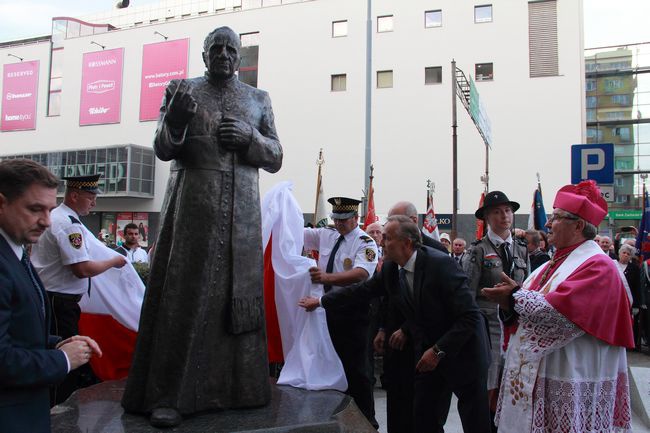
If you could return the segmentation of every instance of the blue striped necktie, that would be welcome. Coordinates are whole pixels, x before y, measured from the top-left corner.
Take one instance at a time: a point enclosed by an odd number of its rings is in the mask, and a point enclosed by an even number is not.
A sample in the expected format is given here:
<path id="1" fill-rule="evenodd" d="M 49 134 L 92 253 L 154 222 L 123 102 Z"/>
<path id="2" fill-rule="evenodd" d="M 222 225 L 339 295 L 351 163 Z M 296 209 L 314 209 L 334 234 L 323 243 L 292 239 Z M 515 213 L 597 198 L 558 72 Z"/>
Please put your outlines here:
<path id="1" fill-rule="evenodd" d="M 33 285 L 39 296 L 41 303 L 41 311 L 44 317 L 45 315 L 45 304 L 44 300 L 43 291 L 35 276 L 28 256 L 26 250 L 23 250 L 23 254 L 21 260 L 21 262 L 26 269 L 29 275 Z"/>

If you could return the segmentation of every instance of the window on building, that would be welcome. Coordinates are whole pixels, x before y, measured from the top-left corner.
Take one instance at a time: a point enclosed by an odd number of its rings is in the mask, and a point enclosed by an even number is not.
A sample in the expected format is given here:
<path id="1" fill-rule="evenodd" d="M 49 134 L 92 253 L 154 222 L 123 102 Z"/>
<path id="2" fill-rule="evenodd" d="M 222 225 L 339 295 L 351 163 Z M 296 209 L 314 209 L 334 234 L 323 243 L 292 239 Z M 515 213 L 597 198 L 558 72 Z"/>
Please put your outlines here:
<path id="1" fill-rule="evenodd" d="M 393 86 L 393 71 L 391 70 L 385 70 L 383 71 L 377 71 L 377 88 L 392 88 Z"/>
<path id="2" fill-rule="evenodd" d="M 556 0 L 547 0 L 545 1 L 534 1 L 528 3 L 529 50 L 529 61 L 530 77 L 540 77 L 555 76 L 559 75 L 558 44 L 557 19 L 557 4 Z"/>
<path id="3" fill-rule="evenodd" d="M 612 135 L 615 137 L 619 137 L 621 142 L 629 142 L 631 136 L 630 131 L 630 127 L 616 127 L 612 128 Z"/>
<path id="4" fill-rule="evenodd" d="M 425 28 L 440 27 L 442 26 L 442 10 L 431 10 L 429 11 L 425 11 Z"/>
<path id="5" fill-rule="evenodd" d="M 240 35 L 241 45 L 240 55 L 241 59 L 240 67 L 238 72 L 239 80 L 254 87 L 257 87 L 258 81 L 258 69 L 259 47 L 259 32 L 252 32 L 250 33 L 245 33 Z"/>
<path id="6" fill-rule="evenodd" d="M 378 16 L 377 19 L 377 32 L 392 32 L 393 30 L 393 15 L 387 15 L 385 16 Z"/>
<path id="7" fill-rule="evenodd" d="M 600 142 L 601 141 L 603 137 L 603 131 L 597 128 L 587 128 L 587 139 L 588 139 L 590 143 Z"/>
<path id="8" fill-rule="evenodd" d="M 333 74 L 335 75 L 331 75 L 331 91 L 346 91 L 347 79 L 347 75 L 345 74 Z"/>
<path id="9" fill-rule="evenodd" d="M 596 96 L 587 96 L 586 99 L 586 104 L 587 108 L 596 108 L 598 99 Z"/>
<path id="10" fill-rule="evenodd" d="M 437 66 L 435 67 L 425 67 L 425 85 L 435 84 L 442 83 L 442 66 Z"/>
<path id="11" fill-rule="evenodd" d="M 609 71 L 614 70 L 627 69 L 631 68 L 631 60 L 627 61 L 609 62 L 603 62 L 598 64 L 598 68 L 596 69 L 603 71 L 605 70 Z"/>
<path id="12" fill-rule="evenodd" d="M 591 122 L 592 121 L 596 121 L 596 110 L 590 109 L 592 110 L 587 109 L 589 110 L 586 110 L 586 117 L 587 121 Z"/>
<path id="13" fill-rule="evenodd" d="M 622 157 L 620 158 L 615 158 L 615 169 L 620 170 L 632 170 L 634 165 L 633 160 L 633 158 L 629 157 Z"/>
<path id="14" fill-rule="evenodd" d="M 475 77 L 476 81 L 480 81 L 493 80 L 493 63 L 476 63 L 475 66 Z"/>
<path id="15" fill-rule="evenodd" d="M 611 101 L 613 105 L 626 106 L 631 106 L 630 100 L 631 101 L 630 95 L 626 94 L 621 94 L 619 95 L 612 95 L 611 97 Z"/>
<path id="16" fill-rule="evenodd" d="M 594 79 L 587 79 L 586 82 L 586 91 L 593 91 L 597 90 L 597 81 Z"/>
<path id="17" fill-rule="evenodd" d="M 11 159 L 20 158 L 30 159 L 45 166 L 56 176 L 75 176 L 99 173 L 103 174 L 99 182 L 101 188 L 105 194 L 113 194 L 141 196 L 145 193 L 148 197 L 153 197 L 153 190 L 155 159 L 153 149 L 129 145 L 95 149 L 34 154 L 13 155 L 5 158 Z M 65 190 L 64 182 L 60 182 L 57 193 L 62 195 Z"/>
<path id="18" fill-rule="evenodd" d="M 48 101 L 48 116 L 59 116 L 61 113 L 61 97 L 63 76 L 63 60 L 64 48 L 53 48 L 51 52 L 50 71 L 50 77 Z"/>
<path id="19" fill-rule="evenodd" d="M 618 204 L 624 204 L 628 203 L 629 199 L 629 195 L 623 195 L 615 194 L 615 202 Z"/>
<path id="20" fill-rule="evenodd" d="M 493 18 L 492 12 L 492 7 L 491 3 L 486 5 L 479 5 L 474 7 L 474 15 L 475 23 L 479 23 L 492 22 Z"/>
<path id="21" fill-rule="evenodd" d="M 332 36 L 333 38 L 338 37 L 342 37 L 347 36 L 348 32 L 348 24 L 347 20 L 343 20 L 341 21 L 336 21 L 332 22 Z"/>
<path id="22" fill-rule="evenodd" d="M 602 120 L 621 120 L 630 119 L 630 113 L 628 113 L 624 111 L 608 111 L 606 112 L 601 112 L 602 118 Z"/>
<path id="23" fill-rule="evenodd" d="M 605 79 L 604 82 L 604 87 L 606 92 L 609 92 L 620 89 L 623 87 L 623 82 L 621 79 L 615 78 L 613 79 Z"/>

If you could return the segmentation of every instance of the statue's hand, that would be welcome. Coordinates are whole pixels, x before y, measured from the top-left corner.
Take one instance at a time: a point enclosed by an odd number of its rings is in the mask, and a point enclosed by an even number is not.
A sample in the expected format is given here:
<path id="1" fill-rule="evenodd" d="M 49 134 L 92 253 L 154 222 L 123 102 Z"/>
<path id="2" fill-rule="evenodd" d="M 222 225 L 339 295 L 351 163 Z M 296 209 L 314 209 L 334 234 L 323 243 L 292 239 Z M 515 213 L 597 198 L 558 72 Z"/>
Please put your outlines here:
<path id="1" fill-rule="evenodd" d="M 181 80 L 173 95 L 169 101 L 167 108 L 166 120 L 172 127 L 180 129 L 184 128 L 197 111 L 197 103 L 191 94 L 192 88 L 191 84 L 185 80 Z"/>
<path id="2" fill-rule="evenodd" d="M 252 127 L 246 122 L 230 117 L 224 117 L 221 123 L 218 133 L 219 142 L 226 150 L 246 152 L 251 141 L 253 132 Z"/>

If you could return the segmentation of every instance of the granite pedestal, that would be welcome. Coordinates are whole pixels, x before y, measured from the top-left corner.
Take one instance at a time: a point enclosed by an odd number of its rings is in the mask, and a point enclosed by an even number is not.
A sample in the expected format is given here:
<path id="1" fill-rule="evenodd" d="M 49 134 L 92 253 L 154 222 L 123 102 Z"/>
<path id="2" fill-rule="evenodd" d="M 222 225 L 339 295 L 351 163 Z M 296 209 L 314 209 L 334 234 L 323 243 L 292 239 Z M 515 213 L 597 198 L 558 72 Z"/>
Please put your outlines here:
<path id="1" fill-rule="evenodd" d="M 207 412 L 185 418 L 183 423 L 176 428 L 162 429 L 151 427 L 147 417 L 124 413 L 120 403 L 126 380 L 101 383 L 75 392 L 67 401 L 51 410 L 52 433 L 71 433 L 92 432 L 113 433 L 192 432 L 208 433 L 235 432 L 301 433 L 305 432 L 328 433 L 364 433 L 376 432 L 357 408 L 353 400 L 345 394 L 335 391 L 309 391 L 288 386 L 278 386 L 272 379 L 272 399 L 270 404 L 262 408 Z"/>

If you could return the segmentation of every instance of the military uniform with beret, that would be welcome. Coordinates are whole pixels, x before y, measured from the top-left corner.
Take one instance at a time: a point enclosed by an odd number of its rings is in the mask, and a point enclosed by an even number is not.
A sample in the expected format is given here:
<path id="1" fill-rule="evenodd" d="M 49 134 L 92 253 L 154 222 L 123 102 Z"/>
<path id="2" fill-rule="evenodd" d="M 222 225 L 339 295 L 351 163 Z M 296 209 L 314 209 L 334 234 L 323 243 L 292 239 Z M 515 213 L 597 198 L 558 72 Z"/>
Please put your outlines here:
<path id="1" fill-rule="evenodd" d="M 500 372 L 503 366 L 503 357 L 501 353 L 501 327 L 498 315 L 497 304 L 485 298 L 480 292 L 483 287 L 492 287 L 502 281 L 502 271 L 520 284 L 524 281 L 528 273 L 526 242 L 511 236 L 505 240 L 488 229 L 488 234 L 480 240 L 473 242 L 463 266 L 469 278 L 469 285 L 476 298 L 477 303 L 488 320 L 492 350 L 491 363 L 488 373 L 488 389 L 495 389 L 499 387 Z M 514 212 L 520 208 L 519 204 L 510 200 L 502 191 L 492 191 L 487 194 L 484 201 L 484 205 L 475 212 L 475 218 L 480 219 L 485 219 L 485 211 L 490 208 L 505 204 L 509 205 Z M 506 246 L 508 250 L 506 255 L 504 250 Z"/>
<path id="2" fill-rule="evenodd" d="M 369 323 L 368 311 L 370 306 L 366 303 L 326 310 L 328 328 L 334 347 L 342 362 L 348 383 L 348 394 L 354 398 L 357 405 L 371 423 L 376 424 L 374 417 L 374 403 L 372 391 L 372 379 L 368 374 L 367 339 Z M 373 275 L 378 263 L 378 250 L 375 241 L 358 226 L 342 237 L 335 228 L 304 228 L 304 248 L 308 250 L 317 250 L 319 254 L 318 268 L 329 273 L 339 273 L 358 268 L 364 269 L 368 274 L 368 278 Z M 327 200 L 333 205 L 333 212 L 329 215 L 333 219 L 347 219 L 358 215 L 359 200 L 342 197 L 334 197 Z M 325 291 L 335 289 L 339 286 L 324 286 Z M 333 255 L 332 269 L 327 269 Z"/>
<path id="3" fill-rule="evenodd" d="M 51 333 L 65 339 L 78 334 L 78 324 L 81 311 L 78 303 L 90 287 L 90 279 L 76 277 L 69 265 L 90 260 L 88 237 L 93 234 L 84 226 L 77 212 L 62 203 L 51 212 L 51 225 L 43 234 L 37 243 L 32 246 L 31 260 L 45 286 L 52 312 Z M 98 187 L 99 174 L 88 176 L 64 177 L 67 188 L 74 188 L 96 194 L 102 192 Z M 55 399 L 58 403 L 76 388 L 76 369 L 68 377 L 60 387 Z"/>

